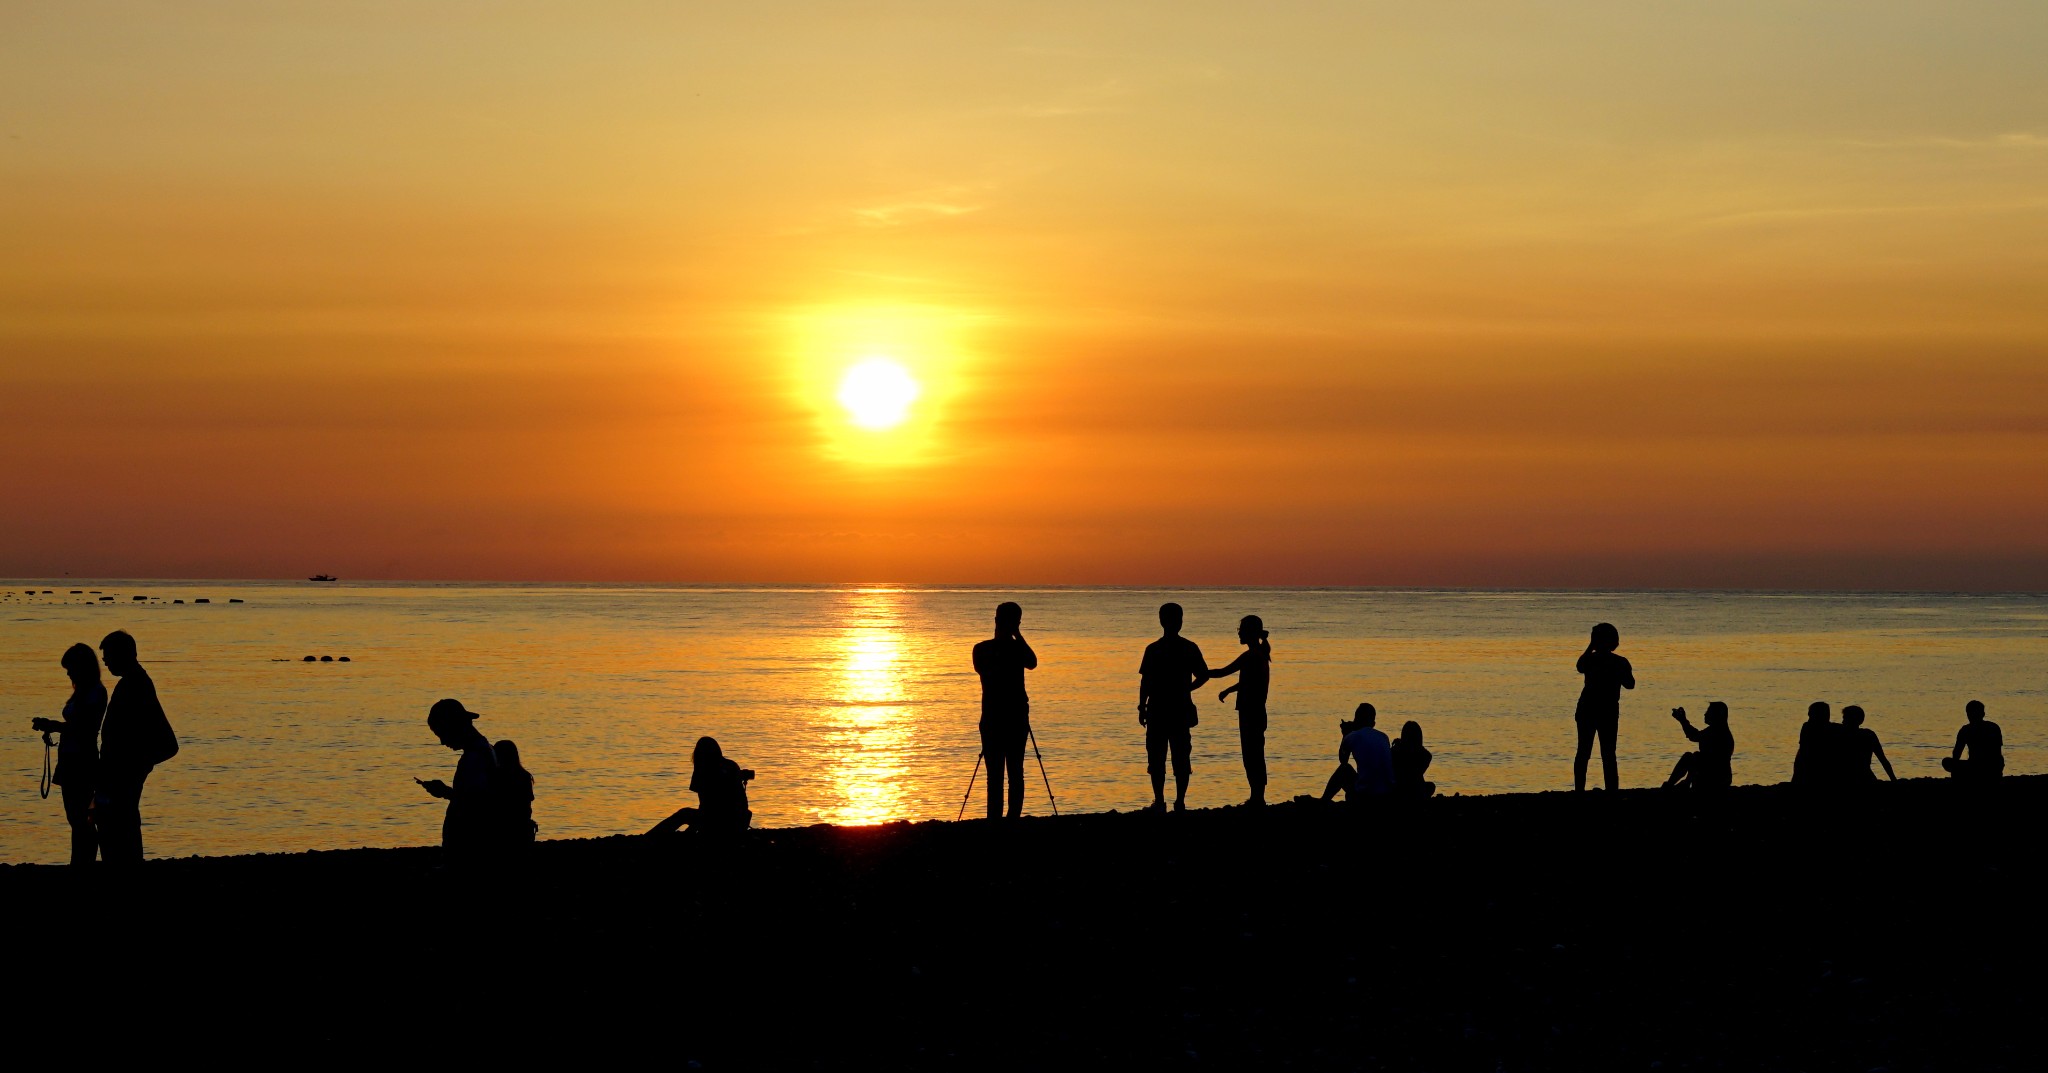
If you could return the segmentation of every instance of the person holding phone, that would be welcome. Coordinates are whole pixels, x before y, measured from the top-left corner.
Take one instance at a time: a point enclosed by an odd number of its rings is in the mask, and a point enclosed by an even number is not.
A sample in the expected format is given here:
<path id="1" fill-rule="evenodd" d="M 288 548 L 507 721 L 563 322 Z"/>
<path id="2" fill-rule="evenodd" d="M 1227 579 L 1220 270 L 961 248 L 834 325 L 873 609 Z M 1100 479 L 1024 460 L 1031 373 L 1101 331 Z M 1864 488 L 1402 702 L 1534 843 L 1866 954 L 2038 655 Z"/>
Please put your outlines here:
<path id="1" fill-rule="evenodd" d="M 1602 622 L 1592 628 L 1589 644 L 1577 661 L 1577 670 L 1585 679 L 1575 711 L 1577 742 L 1574 764 L 1575 791 L 1584 791 L 1591 752 L 1596 737 L 1600 745 L 1605 788 L 1610 792 L 1620 788 L 1616 755 L 1620 693 L 1622 689 L 1634 690 L 1636 683 L 1630 661 L 1618 654 L 1619 634 L 1616 626 Z"/>
<path id="2" fill-rule="evenodd" d="M 431 796 L 448 801 L 443 824 L 443 850 L 451 863 L 468 864 L 487 857 L 502 840 L 497 838 L 499 810 L 494 785 L 497 763 L 491 743 L 473 724 L 477 716 L 455 699 L 441 699 L 431 707 L 427 725 L 445 747 L 460 753 L 452 785 L 441 780 L 416 780 Z"/>
<path id="3" fill-rule="evenodd" d="M 994 636 L 973 646 L 972 663 L 981 683 L 981 711 L 979 731 L 987 775 L 987 817 L 994 820 L 1004 816 L 1005 785 L 1007 780 L 1007 817 L 1019 818 L 1025 794 L 1024 753 L 1030 733 L 1029 703 L 1024 676 L 1039 665 L 1035 653 L 1021 635 L 1021 605 L 1006 600 L 995 609 Z"/>

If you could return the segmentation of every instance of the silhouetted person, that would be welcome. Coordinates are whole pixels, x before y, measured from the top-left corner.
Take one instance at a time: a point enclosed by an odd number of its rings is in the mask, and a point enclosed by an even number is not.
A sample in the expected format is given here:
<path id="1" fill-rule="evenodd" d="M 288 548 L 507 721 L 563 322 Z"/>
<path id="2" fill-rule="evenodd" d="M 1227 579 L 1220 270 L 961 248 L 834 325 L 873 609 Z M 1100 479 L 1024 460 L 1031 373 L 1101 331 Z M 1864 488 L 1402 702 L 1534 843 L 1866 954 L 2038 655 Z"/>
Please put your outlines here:
<path id="1" fill-rule="evenodd" d="M 1234 691 L 1238 696 L 1237 705 L 1243 762 L 1249 787 L 1248 806 L 1264 806 L 1267 780 L 1264 736 L 1267 726 L 1266 706 L 1270 680 L 1271 646 L 1260 616 L 1247 615 L 1240 622 L 1238 638 L 1247 649 L 1225 667 L 1211 672 L 1212 679 L 1241 673 L 1238 683 L 1219 692 L 1219 701 L 1227 700 Z"/>
<path id="2" fill-rule="evenodd" d="M 1347 800 L 1355 802 L 1392 794 L 1395 784 L 1391 744 L 1384 733 L 1376 729 L 1376 709 L 1371 703 L 1362 703 L 1356 708 L 1354 721 L 1339 721 L 1343 735 L 1338 752 L 1339 764 L 1326 785 L 1322 800 L 1328 801 L 1341 790 L 1347 794 Z"/>
<path id="3" fill-rule="evenodd" d="M 987 814 L 989 819 L 1001 818 L 1006 780 L 1008 789 L 1008 817 L 1020 817 L 1025 793 L 1024 764 L 1026 743 L 1030 733 L 1028 696 L 1025 687 L 1025 673 L 1037 667 L 1037 656 L 1021 636 L 1021 605 L 1005 601 L 996 608 L 993 638 L 976 643 L 972 651 L 972 663 L 981 681 L 982 697 L 979 731 L 987 774 Z"/>
<path id="4" fill-rule="evenodd" d="M 1664 785 L 1668 788 L 1688 788 L 1706 791 L 1726 790 L 1732 783 L 1732 757 L 1735 742 L 1728 727 L 1729 708 L 1724 702 L 1716 701 L 1709 704 L 1703 716 L 1704 727 L 1696 728 L 1691 724 L 1684 708 L 1675 708 L 1671 713 L 1688 739 L 1698 745 L 1698 749 L 1682 755 Z"/>
<path id="5" fill-rule="evenodd" d="M 92 865 L 97 855 L 99 842 L 91 811 L 98 764 L 98 739 L 109 699 L 102 681 L 99 662 L 92 648 L 82 643 L 70 646 L 59 660 L 71 683 L 71 692 L 63 709 L 61 720 L 33 718 L 32 728 L 47 734 L 59 733 L 58 762 L 51 781 L 61 787 L 63 808 L 71 831 L 71 865 Z"/>
<path id="6" fill-rule="evenodd" d="M 1180 635 L 1184 614 L 1180 604 L 1168 602 L 1158 610 L 1163 635 L 1146 647 L 1140 670 L 1139 723 L 1147 729 L 1148 772 L 1155 795 L 1151 811 L 1165 811 L 1164 778 L 1166 757 L 1171 751 L 1176 783 L 1175 811 L 1183 811 L 1191 769 L 1191 729 L 1199 719 L 1192 693 L 1211 676 L 1198 645 Z"/>
<path id="7" fill-rule="evenodd" d="M 1942 759 L 1942 766 L 1955 778 L 1968 780 L 1986 780 L 2000 778 L 2004 767 L 2002 731 L 1998 724 L 1985 719 L 1985 708 L 1981 701 L 1973 700 L 1966 705 L 1966 724 L 1959 730 L 1951 757 Z"/>
<path id="8" fill-rule="evenodd" d="M 1881 764 L 1888 780 L 1896 781 L 1896 775 L 1875 732 L 1863 726 L 1866 716 L 1861 706 L 1849 705 L 1842 710 L 1842 726 L 1839 732 L 1842 748 L 1843 777 L 1847 785 L 1860 786 L 1872 784 L 1877 781 L 1871 765 L 1873 759 Z"/>
<path id="9" fill-rule="evenodd" d="M 699 739 L 693 752 L 693 771 L 689 789 L 698 795 L 699 806 L 679 809 L 648 832 L 649 836 L 675 833 L 687 825 L 691 832 L 728 834 L 746 831 L 752 822 L 745 784 L 755 777 L 755 773 L 724 757 L 719 742 L 706 735 Z"/>
<path id="10" fill-rule="evenodd" d="M 102 726 L 100 756 L 93 809 L 103 861 L 130 865 L 141 862 L 144 853 L 139 806 L 144 784 L 155 766 L 177 755 L 179 744 L 157 695 L 153 681 L 138 661 L 135 639 L 119 629 L 103 638 L 100 648 L 107 670 L 120 679 L 112 693 Z"/>
<path id="11" fill-rule="evenodd" d="M 1597 735 L 1602 755 L 1604 784 L 1609 792 L 1619 789 L 1618 767 L 1615 754 L 1618 725 L 1620 690 L 1636 688 L 1631 663 L 1614 651 L 1619 645 L 1618 629 L 1609 623 L 1601 623 L 1592 628 L 1589 646 L 1577 661 L 1577 670 L 1585 677 L 1574 715 L 1578 736 L 1574 766 L 1575 790 L 1583 792 L 1593 744 Z"/>
<path id="12" fill-rule="evenodd" d="M 503 845 L 502 803 L 498 796 L 497 759 L 489 741 L 473 724 L 477 717 L 455 699 L 441 699 L 431 707 L 427 725 L 445 747 L 460 753 L 452 785 L 439 779 L 420 782 L 428 794 L 448 801 L 443 824 L 443 849 L 452 863 L 470 864 L 489 857 Z"/>
<path id="13" fill-rule="evenodd" d="M 533 776 L 523 767 L 517 745 L 509 739 L 496 742 L 492 748 L 496 763 L 495 782 L 502 836 L 511 847 L 530 846 L 536 839 L 537 827 L 532 818 L 532 805 L 535 797 Z"/>
<path id="14" fill-rule="evenodd" d="M 1841 727 L 1831 721 L 1832 711 L 1828 703 L 1817 701 L 1809 705 L 1808 718 L 1801 728 L 1792 779 L 1793 785 L 1813 789 L 1828 789 L 1839 785 L 1842 766 L 1843 743 L 1840 733 Z"/>
<path id="15" fill-rule="evenodd" d="M 1433 758 L 1431 753 L 1424 747 L 1422 728 L 1413 720 L 1404 723 L 1399 736 L 1392 744 L 1390 757 L 1394 796 L 1398 798 L 1415 799 L 1427 798 L 1435 793 L 1436 785 L 1423 779 Z"/>

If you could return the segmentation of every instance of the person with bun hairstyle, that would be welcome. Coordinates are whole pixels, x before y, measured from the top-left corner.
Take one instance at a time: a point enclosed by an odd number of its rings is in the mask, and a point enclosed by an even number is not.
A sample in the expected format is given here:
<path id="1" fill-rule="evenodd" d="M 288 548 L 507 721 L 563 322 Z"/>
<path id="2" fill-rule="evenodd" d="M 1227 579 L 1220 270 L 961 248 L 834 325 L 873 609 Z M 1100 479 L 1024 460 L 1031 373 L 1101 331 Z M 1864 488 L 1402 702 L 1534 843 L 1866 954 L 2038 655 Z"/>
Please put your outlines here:
<path id="1" fill-rule="evenodd" d="M 1247 649 L 1226 666 L 1211 672 L 1211 678 L 1242 674 L 1237 683 L 1222 690 L 1218 695 L 1219 701 L 1227 701 L 1233 692 L 1238 694 L 1237 706 L 1243 764 L 1249 787 L 1249 796 L 1245 804 L 1254 807 L 1265 805 L 1267 778 L 1264 737 L 1267 727 L 1267 702 L 1270 680 L 1271 647 L 1268 634 L 1259 615 L 1246 615 L 1241 620 L 1237 636 Z"/>
<path id="2" fill-rule="evenodd" d="M 1589 761 L 1596 736 L 1601 748 L 1605 788 L 1611 792 L 1619 788 L 1618 767 L 1615 754 L 1618 723 L 1620 690 L 1635 688 L 1636 683 L 1630 662 L 1615 651 L 1619 644 L 1618 628 L 1603 621 L 1592 628 L 1589 644 L 1577 661 L 1577 670 L 1585 679 L 1575 712 L 1575 721 L 1578 733 L 1574 767 L 1575 791 L 1584 791 Z"/>
<path id="3" fill-rule="evenodd" d="M 428 726 L 444 746 L 460 753 L 452 785 L 437 779 L 417 782 L 432 796 L 448 801 L 443 824 L 443 849 L 451 862 L 470 863 L 489 856 L 500 841 L 502 811 L 494 791 L 497 762 L 491 742 L 473 725 L 477 716 L 455 699 L 440 699 L 429 709 Z"/>

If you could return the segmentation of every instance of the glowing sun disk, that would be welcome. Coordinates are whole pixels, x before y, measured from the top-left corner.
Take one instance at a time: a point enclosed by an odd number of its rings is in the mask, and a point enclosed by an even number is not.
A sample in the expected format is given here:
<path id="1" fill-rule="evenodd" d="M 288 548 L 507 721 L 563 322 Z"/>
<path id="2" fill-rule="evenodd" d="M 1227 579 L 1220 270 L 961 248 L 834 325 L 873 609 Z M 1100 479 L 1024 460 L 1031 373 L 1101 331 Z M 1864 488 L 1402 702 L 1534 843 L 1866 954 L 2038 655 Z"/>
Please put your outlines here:
<path id="1" fill-rule="evenodd" d="M 870 429 L 886 429 L 901 423 L 907 417 L 910 406 L 920 394 L 920 386 L 902 365 L 884 358 L 872 358 L 851 366 L 842 379 L 837 397 L 857 425 Z"/>

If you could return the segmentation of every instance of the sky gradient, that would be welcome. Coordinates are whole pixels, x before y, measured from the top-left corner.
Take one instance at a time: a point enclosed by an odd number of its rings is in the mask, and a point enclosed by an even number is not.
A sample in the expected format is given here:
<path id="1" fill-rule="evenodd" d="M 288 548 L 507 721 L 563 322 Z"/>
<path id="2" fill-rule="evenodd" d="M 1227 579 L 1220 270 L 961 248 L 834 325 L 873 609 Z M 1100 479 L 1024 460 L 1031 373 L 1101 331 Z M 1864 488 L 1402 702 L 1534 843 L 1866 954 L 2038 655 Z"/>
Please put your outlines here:
<path id="1" fill-rule="evenodd" d="M 45 5 L 10 14 L 0 47 L 0 493 L 0 576 L 282 576 L 574 580 L 2048 589 L 2048 9 L 2037 3 L 1584 3 L 1412 5 L 803 4 L 711 13 L 662 4 Z M 880 434 L 854 428 L 832 397 L 844 368 L 877 354 L 902 362 L 924 386 L 907 425 Z"/>

